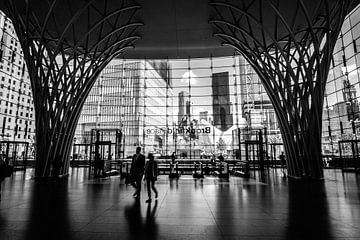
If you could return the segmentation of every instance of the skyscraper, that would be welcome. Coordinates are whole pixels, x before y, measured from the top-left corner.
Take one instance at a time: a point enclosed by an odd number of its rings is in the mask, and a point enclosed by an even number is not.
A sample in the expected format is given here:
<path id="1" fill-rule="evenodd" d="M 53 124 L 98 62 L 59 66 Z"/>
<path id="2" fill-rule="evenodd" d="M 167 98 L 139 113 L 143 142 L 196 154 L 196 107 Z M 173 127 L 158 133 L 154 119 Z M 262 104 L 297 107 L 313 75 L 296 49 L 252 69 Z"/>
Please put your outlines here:
<path id="1" fill-rule="evenodd" d="M 230 101 L 229 88 L 229 72 L 221 72 L 219 73 L 214 73 L 212 76 L 212 82 L 213 104 L 213 110 L 214 126 L 223 131 L 228 130 L 233 124 L 233 118 L 231 109 L 232 105 Z"/>
<path id="2" fill-rule="evenodd" d="M 20 44 L 11 21 L 0 11 L 0 140 L 7 141 L 11 141 L 32 142 L 34 138 L 35 134 L 34 112 L 30 81 L 29 78 Z"/>
<path id="3" fill-rule="evenodd" d="M 170 66 L 165 64 L 157 64 L 157 69 L 154 69 L 154 62 L 148 62 L 143 60 L 131 61 L 125 61 L 117 59 L 112 61 L 103 71 L 101 75 L 93 87 L 84 105 L 79 121 L 77 132 L 77 139 L 81 139 L 82 143 L 87 138 L 91 129 L 121 129 L 123 135 L 122 150 L 125 156 L 131 156 L 134 151 L 134 146 L 142 146 L 144 152 L 155 152 L 163 154 L 167 151 L 173 151 L 164 147 L 172 141 L 172 137 L 168 137 L 167 131 L 167 127 L 172 124 L 172 115 L 171 109 L 165 106 L 173 104 L 168 101 L 172 100 L 173 92 L 170 80 L 162 77 L 171 75 L 165 71 L 170 71 Z"/>
<path id="4" fill-rule="evenodd" d="M 178 116 L 178 124 L 180 125 L 185 125 L 190 114 L 190 107 L 189 94 L 185 91 L 180 91 L 178 95 L 179 102 L 178 107 L 179 107 Z"/>
<path id="5" fill-rule="evenodd" d="M 242 117 L 246 119 L 247 127 L 248 132 L 244 134 L 256 136 L 254 131 L 258 131 L 260 129 L 266 128 L 268 134 L 280 135 L 277 119 L 276 120 L 275 111 L 269 98 L 263 86 L 259 77 L 254 70 L 249 64 L 243 57 L 239 57 L 240 83 L 240 91 L 242 111 Z"/>
<path id="6" fill-rule="evenodd" d="M 200 121 L 203 120 L 207 121 L 208 122 L 209 121 L 208 116 L 208 111 L 203 111 L 199 113 L 200 115 Z"/>

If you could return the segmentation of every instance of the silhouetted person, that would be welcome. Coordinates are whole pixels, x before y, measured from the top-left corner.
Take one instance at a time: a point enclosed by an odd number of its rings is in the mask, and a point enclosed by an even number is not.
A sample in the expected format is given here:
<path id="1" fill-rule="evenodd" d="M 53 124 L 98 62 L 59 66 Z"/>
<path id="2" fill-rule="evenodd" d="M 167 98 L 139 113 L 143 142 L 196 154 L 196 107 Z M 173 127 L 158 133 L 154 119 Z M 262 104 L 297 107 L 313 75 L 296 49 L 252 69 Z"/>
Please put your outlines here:
<path id="1" fill-rule="evenodd" d="M 171 156 L 172 165 L 173 163 L 174 165 L 176 158 L 175 152 L 174 151 Z"/>
<path id="2" fill-rule="evenodd" d="M 2 156 L 0 156 L 0 201 L 1 199 L 1 187 L 2 183 L 5 178 L 4 170 L 3 169 L 5 168 L 3 168 L 5 165 L 5 161 L 4 161 Z"/>
<path id="3" fill-rule="evenodd" d="M 95 177 L 99 177 L 103 175 L 104 175 L 104 161 L 101 157 L 100 153 L 97 153 L 96 158 L 95 156 L 94 167 L 95 173 Z"/>
<path id="4" fill-rule="evenodd" d="M 146 162 L 145 167 L 145 176 L 147 184 L 148 200 L 146 200 L 147 203 L 151 202 L 151 189 L 153 190 L 155 194 L 155 198 L 159 197 L 158 196 L 158 192 L 156 188 L 155 187 L 155 181 L 157 180 L 158 172 L 158 168 L 157 163 L 154 159 L 154 158 L 153 154 L 149 153 L 148 158 L 149 160 Z"/>
<path id="5" fill-rule="evenodd" d="M 7 155 L 4 150 L 3 152 L 2 150 L 1 156 L 0 156 L 4 162 L 8 164 L 8 160 Z"/>
<path id="6" fill-rule="evenodd" d="M 176 157 L 176 155 L 174 151 L 171 156 L 171 160 L 170 171 L 172 174 L 174 172 L 174 168 Z"/>
<path id="7" fill-rule="evenodd" d="M 282 170 L 285 177 L 285 171 L 284 170 L 286 166 L 286 164 L 284 152 L 281 152 L 280 156 L 279 157 L 281 165 Z"/>
<path id="8" fill-rule="evenodd" d="M 215 165 L 215 155 L 216 154 L 212 153 L 210 161 L 212 165 Z"/>
<path id="9" fill-rule="evenodd" d="M 218 157 L 219 161 L 222 162 L 225 160 L 221 152 L 220 155 Z"/>
<path id="10" fill-rule="evenodd" d="M 141 154 L 141 147 L 137 147 L 136 150 L 136 154 L 134 154 L 132 158 L 132 162 L 131 166 L 130 173 L 132 176 L 133 180 L 131 184 L 136 190 L 134 194 L 132 195 L 136 198 L 138 198 L 140 197 L 141 187 L 141 183 L 144 172 L 145 160 L 145 156 Z"/>
<path id="11" fill-rule="evenodd" d="M 10 177 L 12 175 L 13 171 L 13 167 L 8 165 L 8 164 L 2 155 L 1 157 L 0 155 L 0 201 L 1 199 L 1 185 L 3 181 L 6 177 Z"/>

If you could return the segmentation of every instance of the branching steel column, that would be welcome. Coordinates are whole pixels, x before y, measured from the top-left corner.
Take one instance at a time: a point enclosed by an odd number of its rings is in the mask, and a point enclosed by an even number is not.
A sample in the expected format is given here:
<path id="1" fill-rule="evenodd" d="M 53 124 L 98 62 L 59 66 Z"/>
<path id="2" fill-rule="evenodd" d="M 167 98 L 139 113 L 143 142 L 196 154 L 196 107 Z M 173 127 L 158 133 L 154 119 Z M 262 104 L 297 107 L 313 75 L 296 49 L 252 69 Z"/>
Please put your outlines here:
<path id="1" fill-rule="evenodd" d="M 13 22 L 23 50 L 29 73 L 34 99 L 36 130 L 36 164 L 35 175 L 39 178 L 66 174 L 68 170 L 70 149 L 72 144 L 75 130 L 80 113 L 85 100 L 90 90 L 103 68 L 114 58 L 132 45 L 140 37 L 136 35 L 137 30 L 143 23 L 133 21 L 134 16 L 140 7 L 125 1 L 97 0 L 79 1 L 57 0 L 42 1 L 38 0 L 5 0 L 2 4 L 3 10 Z"/>
<path id="2" fill-rule="evenodd" d="M 323 179 L 323 172 L 321 148 L 322 112 L 325 87 L 334 47 L 344 19 L 354 1 L 348 0 L 322 0 L 318 1 L 290 0 L 249 0 L 239 1 L 215 1 L 210 3 L 214 12 L 214 18 L 209 21 L 216 29 L 215 36 L 221 39 L 224 45 L 231 46 L 244 56 L 259 75 L 275 109 L 284 143 L 287 160 L 288 173 L 290 177 L 305 179 Z"/>

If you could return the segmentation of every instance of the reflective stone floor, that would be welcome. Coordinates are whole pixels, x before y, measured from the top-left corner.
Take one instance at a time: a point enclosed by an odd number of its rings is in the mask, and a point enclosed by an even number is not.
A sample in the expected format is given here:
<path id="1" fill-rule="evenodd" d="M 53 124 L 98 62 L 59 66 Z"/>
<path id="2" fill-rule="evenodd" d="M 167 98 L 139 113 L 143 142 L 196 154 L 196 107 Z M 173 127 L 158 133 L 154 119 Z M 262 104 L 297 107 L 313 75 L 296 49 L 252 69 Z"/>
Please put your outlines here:
<path id="1" fill-rule="evenodd" d="M 157 183 L 160 198 L 150 204 L 145 204 L 146 196 L 144 187 L 140 201 L 132 199 L 133 190 L 131 186 L 126 186 L 118 176 L 99 180 L 89 180 L 84 169 L 74 169 L 66 182 L 39 182 L 31 179 L 31 169 L 24 173 L 18 172 L 11 178 L 6 179 L 3 183 L 2 200 L 0 204 L 0 239 L 60 239 L 73 240 L 130 239 L 268 239 L 360 239 L 360 176 L 350 173 L 343 175 L 335 170 L 326 170 L 326 181 L 322 183 L 300 183 L 284 181 L 279 172 L 270 172 L 267 183 L 263 183 L 253 179 L 249 180 L 233 177 L 228 181 L 222 181 L 214 177 L 208 177 L 203 180 L 194 180 L 189 176 L 183 176 L 178 180 L 170 180 L 163 175 Z"/>

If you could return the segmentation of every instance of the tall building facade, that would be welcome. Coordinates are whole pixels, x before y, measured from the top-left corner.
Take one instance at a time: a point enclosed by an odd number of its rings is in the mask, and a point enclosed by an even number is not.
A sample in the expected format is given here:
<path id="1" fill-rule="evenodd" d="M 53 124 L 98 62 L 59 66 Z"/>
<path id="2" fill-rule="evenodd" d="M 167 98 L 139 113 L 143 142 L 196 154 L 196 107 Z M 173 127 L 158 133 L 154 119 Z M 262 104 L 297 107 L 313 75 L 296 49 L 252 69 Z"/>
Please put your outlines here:
<path id="1" fill-rule="evenodd" d="M 166 154 L 173 150 L 166 146 L 172 145 L 173 137 L 168 135 L 167 128 L 173 125 L 172 114 L 167 106 L 172 105 L 172 99 L 173 92 L 169 75 L 170 68 L 167 64 L 144 61 L 133 61 L 113 60 L 104 70 L 92 89 L 86 101 L 81 114 L 77 129 L 77 134 L 76 139 L 81 143 L 89 143 L 90 129 L 111 130 L 121 129 L 122 135 L 121 149 L 124 157 L 130 156 L 134 153 L 136 146 L 141 146 L 144 152 L 152 152 L 162 154 Z"/>
<path id="2" fill-rule="evenodd" d="M 278 142 L 281 141 L 280 133 L 274 109 L 270 100 L 263 86 L 259 77 L 252 68 L 243 57 L 239 56 L 240 80 L 240 92 L 241 100 L 242 116 L 246 121 L 246 126 L 244 130 L 245 138 L 247 139 L 254 138 L 257 131 L 261 129 L 266 129 L 268 136 Z"/>
<path id="3" fill-rule="evenodd" d="M 10 141 L 34 143 L 35 133 L 34 112 L 33 101 L 30 82 L 22 50 L 11 21 L 0 11 L 0 141 Z"/>
<path id="4" fill-rule="evenodd" d="M 199 117 L 201 118 L 199 119 L 200 121 L 203 120 L 208 122 L 209 118 L 208 120 L 208 111 L 204 111 L 199 113 L 201 115 Z"/>
<path id="5" fill-rule="evenodd" d="M 190 114 L 190 107 L 191 107 L 189 99 L 189 93 L 185 91 L 181 91 L 178 95 L 178 123 L 179 125 L 184 124 L 186 124 Z"/>
<path id="6" fill-rule="evenodd" d="M 229 85 L 229 72 L 221 72 L 212 74 L 212 89 L 213 97 L 212 95 L 213 105 L 213 116 L 214 126 L 221 130 L 221 131 L 225 131 L 229 129 L 229 128 L 233 126 L 232 103 L 230 102 Z"/>

